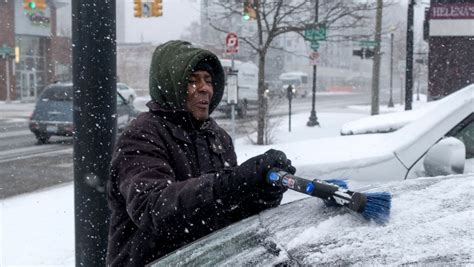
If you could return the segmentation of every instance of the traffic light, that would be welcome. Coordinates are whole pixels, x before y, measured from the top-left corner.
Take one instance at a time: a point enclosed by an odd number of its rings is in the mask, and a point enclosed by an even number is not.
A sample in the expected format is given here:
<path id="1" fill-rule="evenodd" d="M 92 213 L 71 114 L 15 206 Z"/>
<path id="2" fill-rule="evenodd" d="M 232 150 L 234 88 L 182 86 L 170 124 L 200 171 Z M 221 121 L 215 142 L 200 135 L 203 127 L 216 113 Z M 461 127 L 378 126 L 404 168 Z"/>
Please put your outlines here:
<path id="1" fill-rule="evenodd" d="M 373 49 L 366 48 L 362 48 L 359 50 L 353 50 L 353 56 L 358 56 L 362 58 L 360 59 L 370 58 L 374 57 L 374 53 L 375 54 Z"/>
<path id="2" fill-rule="evenodd" d="M 250 20 L 255 20 L 257 17 L 257 12 L 254 5 L 254 0 L 246 0 L 244 1 L 243 12 L 243 19 L 247 21 Z"/>
<path id="3" fill-rule="evenodd" d="M 39 10 L 44 11 L 46 8 L 47 7 L 46 0 L 38 0 L 34 1 L 36 2 L 36 8 Z"/>
<path id="4" fill-rule="evenodd" d="M 24 0 L 23 2 L 23 6 L 26 11 L 34 11 L 38 8 L 37 7 L 36 1 L 28 0 Z"/>
<path id="5" fill-rule="evenodd" d="M 373 58 L 375 53 L 374 54 L 374 50 L 373 49 L 365 48 L 364 50 L 365 54 L 364 52 L 364 58 Z"/>
<path id="6" fill-rule="evenodd" d="M 151 16 L 156 17 L 158 17 L 163 15 L 163 11 L 162 9 L 163 5 L 162 4 L 162 0 L 154 0 L 152 4 L 151 15 Z"/>
<path id="7" fill-rule="evenodd" d="M 362 47 L 360 50 L 353 50 L 353 56 L 357 56 L 361 57 L 362 60 L 363 58 L 363 53 L 364 51 Z"/>
<path id="8" fill-rule="evenodd" d="M 142 5 L 141 0 L 134 0 L 134 17 L 142 17 Z"/>

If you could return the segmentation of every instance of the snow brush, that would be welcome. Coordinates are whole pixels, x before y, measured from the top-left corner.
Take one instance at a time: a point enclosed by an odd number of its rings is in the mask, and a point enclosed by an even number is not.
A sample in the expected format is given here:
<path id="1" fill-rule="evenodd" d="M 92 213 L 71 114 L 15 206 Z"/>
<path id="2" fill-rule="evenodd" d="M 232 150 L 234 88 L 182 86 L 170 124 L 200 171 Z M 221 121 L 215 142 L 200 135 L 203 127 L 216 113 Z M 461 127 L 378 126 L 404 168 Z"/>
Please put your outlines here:
<path id="1" fill-rule="evenodd" d="M 293 175 L 284 171 L 272 170 L 267 173 L 267 181 L 273 185 L 282 186 L 298 192 L 323 199 L 327 206 L 341 206 L 346 207 L 360 214 L 365 218 L 373 221 L 379 224 L 384 224 L 388 222 L 390 213 L 391 203 L 391 195 L 387 192 L 379 192 L 361 193 L 347 190 L 347 184 L 342 180 L 327 180 L 325 181 L 317 179 L 311 180 Z"/>

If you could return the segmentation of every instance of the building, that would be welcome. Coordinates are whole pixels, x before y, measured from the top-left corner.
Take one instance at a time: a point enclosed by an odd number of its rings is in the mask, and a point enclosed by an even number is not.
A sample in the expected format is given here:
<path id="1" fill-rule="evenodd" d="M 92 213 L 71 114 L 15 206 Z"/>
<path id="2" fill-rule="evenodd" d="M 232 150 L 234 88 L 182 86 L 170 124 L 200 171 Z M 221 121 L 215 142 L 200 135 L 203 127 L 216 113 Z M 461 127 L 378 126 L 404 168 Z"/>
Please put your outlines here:
<path id="1" fill-rule="evenodd" d="M 428 65 L 428 96 L 431 101 L 442 97 L 460 89 L 474 82 L 474 2 L 465 0 L 432 0 L 428 13 L 429 24 L 428 29 L 429 54 Z"/>
<path id="2" fill-rule="evenodd" d="M 27 1 L 15 0 L 5 0 L 0 2 L 0 57 L 0 100 L 11 100 L 34 101 L 47 84 L 60 80 L 71 80 L 71 44 L 70 31 L 68 36 L 64 36 L 64 32 L 58 29 L 57 18 L 58 10 L 68 5 L 60 1 L 46 0 Z"/>

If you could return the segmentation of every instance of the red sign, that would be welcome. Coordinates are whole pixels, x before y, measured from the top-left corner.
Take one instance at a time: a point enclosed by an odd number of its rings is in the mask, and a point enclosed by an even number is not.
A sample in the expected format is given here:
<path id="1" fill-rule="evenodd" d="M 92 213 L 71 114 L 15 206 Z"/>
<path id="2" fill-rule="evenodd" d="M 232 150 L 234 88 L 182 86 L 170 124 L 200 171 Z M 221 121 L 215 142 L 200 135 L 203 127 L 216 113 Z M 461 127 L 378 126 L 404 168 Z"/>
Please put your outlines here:
<path id="1" fill-rule="evenodd" d="M 430 19 L 474 19 L 474 3 L 460 3 L 458 4 L 432 4 L 430 8 Z"/>
<path id="2" fill-rule="evenodd" d="M 226 37 L 226 53 L 229 54 L 234 54 L 238 52 L 238 37 L 236 33 L 228 33 Z"/>

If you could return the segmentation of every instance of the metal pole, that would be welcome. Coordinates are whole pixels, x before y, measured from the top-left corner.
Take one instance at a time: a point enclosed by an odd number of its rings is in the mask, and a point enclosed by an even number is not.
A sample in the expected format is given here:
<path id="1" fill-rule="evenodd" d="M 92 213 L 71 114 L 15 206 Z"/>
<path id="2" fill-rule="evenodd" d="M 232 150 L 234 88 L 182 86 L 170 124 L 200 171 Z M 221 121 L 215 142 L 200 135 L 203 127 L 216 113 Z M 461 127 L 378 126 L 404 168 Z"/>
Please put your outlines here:
<path id="1" fill-rule="evenodd" d="M 291 132 L 291 105 L 292 99 L 290 96 L 289 101 L 289 132 Z"/>
<path id="2" fill-rule="evenodd" d="M 413 30 L 414 10 L 415 0 L 410 0 L 408 7 L 407 22 L 407 29 L 406 52 L 406 70 L 405 81 L 406 79 L 405 86 L 405 110 L 412 110 L 413 92 Z"/>
<path id="3" fill-rule="evenodd" d="M 108 210 L 105 187 L 109 174 L 109 168 L 116 137 L 117 129 L 116 107 L 117 103 L 116 80 L 116 0 L 103 1 L 87 0 L 72 0 L 72 31 L 73 87 L 74 91 L 73 112 L 73 119 L 75 127 L 73 142 L 75 222 L 75 258 L 76 266 L 106 266 L 106 258 L 108 231 Z"/>
<path id="4" fill-rule="evenodd" d="M 9 64 L 9 56 L 7 53 L 5 56 L 6 78 L 6 90 L 7 88 L 6 102 L 9 103 L 10 101 L 10 79 Z"/>
<path id="5" fill-rule="evenodd" d="M 379 114 L 379 96 L 380 92 L 379 87 L 380 74 L 381 56 L 380 50 L 381 36 L 382 21 L 383 5 L 383 0 L 377 0 L 376 22 L 375 37 L 375 42 L 373 63 L 372 74 L 372 88 L 371 115 L 375 115 Z"/>
<path id="6" fill-rule="evenodd" d="M 313 76 L 312 95 L 312 109 L 310 115 L 308 123 L 307 121 L 307 126 L 312 127 L 317 125 L 318 126 L 320 125 L 317 119 L 316 111 L 315 107 L 316 95 L 316 87 L 317 71 L 317 67 L 315 63 L 313 66 Z M 318 11 L 319 1 L 317 0 L 315 2 L 315 25 L 318 21 Z"/>
<path id="7" fill-rule="evenodd" d="M 394 107 L 393 98 L 393 46 L 394 32 L 390 33 L 390 96 L 389 100 L 388 107 Z"/>
<path id="8" fill-rule="evenodd" d="M 232 138 L 234 141 L 235 137 L 235 104 L 237 103 L 232 102 L 231 105 L 231 115 L 232 133 Z M 232 54 L 231 59 L 231 72 L 235 71 L 234 70 L 234 54 Z M 228 91 L 227 93 L 229 93 Z M 238 99 L 237 100 L 238 102 Z"/>

